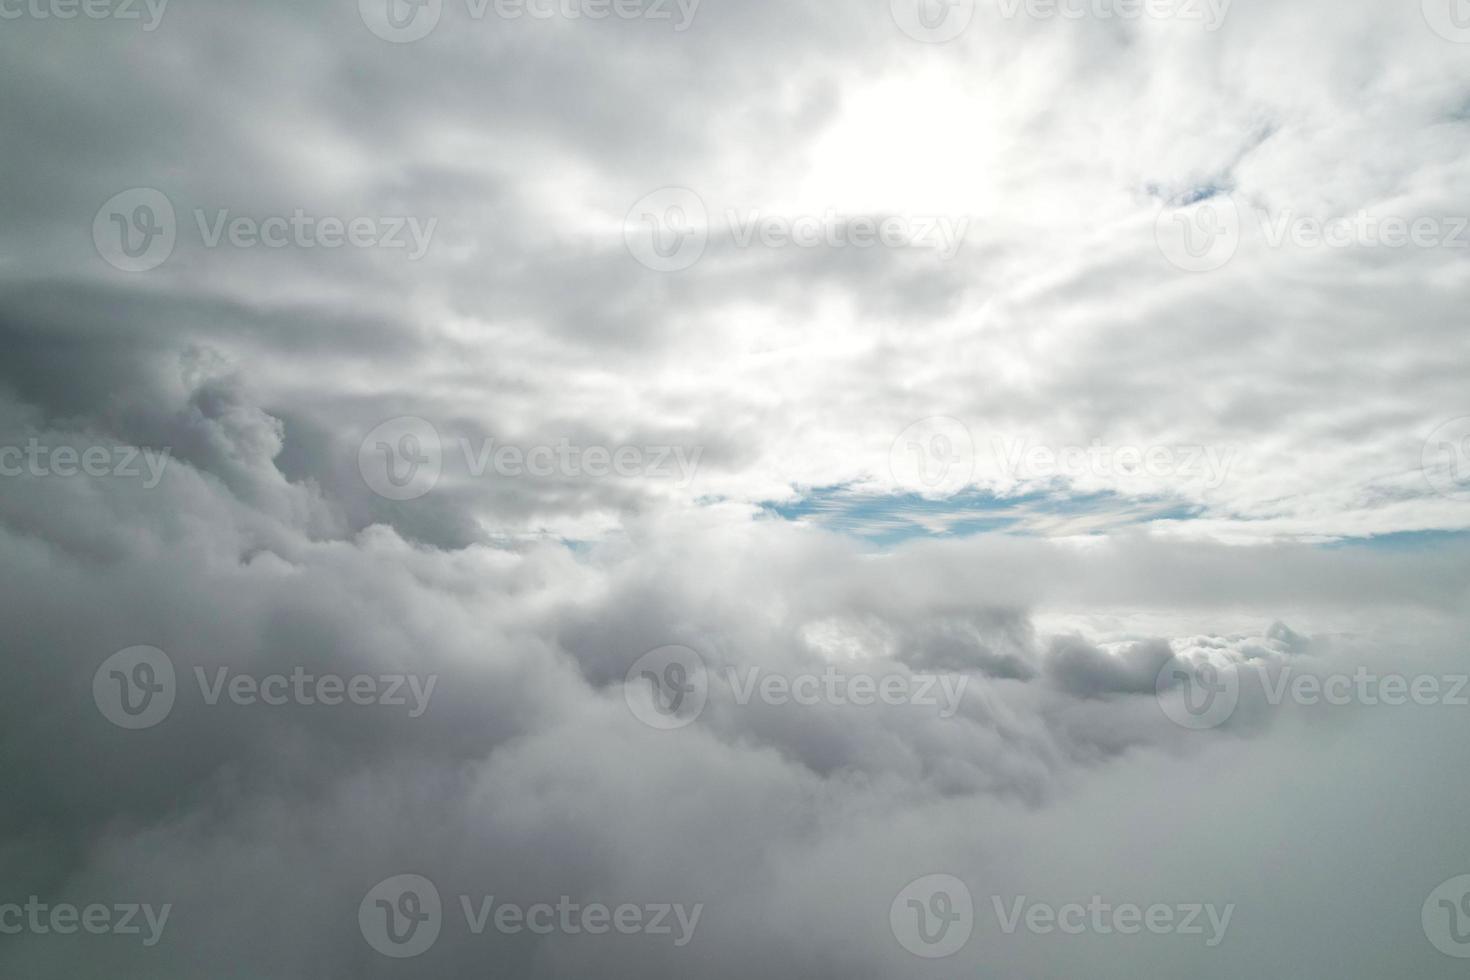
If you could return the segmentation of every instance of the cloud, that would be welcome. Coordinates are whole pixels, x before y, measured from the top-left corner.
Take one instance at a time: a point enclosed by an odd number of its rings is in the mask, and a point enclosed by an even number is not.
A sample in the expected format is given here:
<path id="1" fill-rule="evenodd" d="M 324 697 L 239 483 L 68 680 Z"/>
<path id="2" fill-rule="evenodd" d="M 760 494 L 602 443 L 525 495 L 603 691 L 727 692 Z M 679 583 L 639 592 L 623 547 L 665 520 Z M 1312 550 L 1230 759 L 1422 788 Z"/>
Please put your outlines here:
<path id="1" fill-rule="evenodd" d="M 0 32 L 7 188 L 0 210 L 0 463 L 36 462 L 0 477 L 0 593 L 7 707 L 0 715 L 0 929 L 8 901 L 170 904 L 163 941 L 25 931 L 0 943 L 0 973 L 31 977 L 323 976 L 910 976 L 923 969 L 892 932 L 890 903 L 921 875 L 954 874 L 975 896 L 977 935 L 944 969 L 958 976 L 1453 975 L 1414 915 L 1463 854 L 1462 708 L 1271 701 L 1281 677 L 1462 673 L 1470 540 L 1458 486 L 1425 478 L 1426 439 L 1466 413 L 1463 255 L 1454 248 L 1272 244 L 1300 220 L 1453 218 L 1466 201 L 1464 53 L 1413 10 L 1368 3 L 1232 4 L 1219 31 L 1160 18 L 1011 16 L 980 3 L 970 30 L 943 46 L 906 37 L 886 4 L 701 3 L 687 32 L 645 19 L 475 18 L 455 0 L 423 41 L 397 45 L 372 36 L 352 2 L 169 7 L 158 29 L 25 16 Z M 1235 903 L 1228 942 L 999 932 L 991 900 L 1083 901 Z M 702 905 L 696 937 L 472 932 L 459 899 Z M 426 250 L 211 242 L 199 223 L 231 218 L 437 221 Z M 433 880 L 447 916 L 422 960 L 377 954 L 353 916 L 373 886 L 403 873 Z M 91 238 L 100 205 L 131 187 L 156 187 L 176 213 L 174 250 L 151 272 L 122 273 Z M 693 191 L 709 233 L 700 261 L 679 273 L 641 266 L 625 240 L 633 203 L 666 186 Z M 124 731 L 99 710 L 94 682 L 108 657 L 142 646 L 162 651 L 174 675 L 173 705 L 157 725 Z M 1161 207 L 1188 199 L 1237 208 L 1242 230 L 1226 265 L 1196 274 L 1172 266 L 1158 236 Z M 510 474 L 475 464 L 500 447 L 664 451 L 688 472 Z M 628 672 L 650 651 L 673 646 L 695 658 L 702 710 L 659 732 L 629 707 L 647 679 Z M 438 477 L 422 497 L 391 500 L 363 469 L 365 439 L 406 416 L 430 424 L 439 446 L 385 442 Z M 261 700 L 263 680 L 299 676 L 422 685 L 423 706 Z M 1195 730 L 1168 714 L 1184 683 L 1156 690 L 1168 664 L 1220 667 L 1241 683 L 1228 719 Z M 817 244 L 741 232 L 755 218 L 819 230 Z M 964 246 L 948 257 L 916 232 L 963 224 Z M 916 234 L 862 246 L 860 229 L 892 220 Z"/>

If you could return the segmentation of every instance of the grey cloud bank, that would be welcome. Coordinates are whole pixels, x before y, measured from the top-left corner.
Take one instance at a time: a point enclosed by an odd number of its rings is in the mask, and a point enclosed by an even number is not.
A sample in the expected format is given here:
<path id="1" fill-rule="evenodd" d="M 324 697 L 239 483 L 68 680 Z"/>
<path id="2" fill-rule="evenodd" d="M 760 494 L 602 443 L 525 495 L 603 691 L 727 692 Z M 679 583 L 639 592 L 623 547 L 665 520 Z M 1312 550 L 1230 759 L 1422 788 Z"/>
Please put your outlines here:
<path id="1" fill-rule="evenodd" d="M 786 977 L 1457 977 L 1470 950 L 1463 695 L 1470 568 L 1464 249 L 1333 246 L 1295 216 L 1449 217 L 1465 211 L 1470 94 L 1452 6 L 1313 0 L 1134 5 L 910 2 L 362 3 L 131 5 L 0 2 L 0 161 L 0 669 L 0 975 L 32 978 L 245 976 Z M 850 526 L 809 517 L 829 493 L 860 501 Z M 916 230 L 883 219 L 949 215 L 909 248 Z"/>

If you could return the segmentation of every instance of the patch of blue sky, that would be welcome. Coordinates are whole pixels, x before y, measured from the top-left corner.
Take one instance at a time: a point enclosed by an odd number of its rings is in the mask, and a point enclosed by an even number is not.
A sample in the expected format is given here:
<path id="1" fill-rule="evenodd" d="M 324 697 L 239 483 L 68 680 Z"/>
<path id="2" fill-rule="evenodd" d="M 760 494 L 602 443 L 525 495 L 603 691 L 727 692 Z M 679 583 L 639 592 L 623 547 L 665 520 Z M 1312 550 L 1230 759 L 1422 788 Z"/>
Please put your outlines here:
<path id="1" fill-rule="evenodd" d="M 1347 548 L 1366 548 L 1374 550 L 1401 551 L 1427 550 L 1445 545 L 1470 543 L 1470 530 L 1419 530 L 1355 537 L 1342 538 L 1329 543 L 1325 547 L 1340 549 Z"/>
<path id="2" fill-rule="evenodd" d="M 1129 498 L 1107 492 L 1079 494 L 1061 488 L 1006 497 L 977 489 L 944 499 L 928 499 L 915 494 L 885 495 L 858 492 L 845 485 L 812 489 L 796 501 L 764 504 L 763 511 L 779 519 L 817 525 L 887 547 L 917 538 L 960 538 L 989 532 L 1031 536 L 1068 536 L 1098 534 L 1153 522 L 1190 520 L 1201 512 L 1198 507 L 1170 500 Z"/>

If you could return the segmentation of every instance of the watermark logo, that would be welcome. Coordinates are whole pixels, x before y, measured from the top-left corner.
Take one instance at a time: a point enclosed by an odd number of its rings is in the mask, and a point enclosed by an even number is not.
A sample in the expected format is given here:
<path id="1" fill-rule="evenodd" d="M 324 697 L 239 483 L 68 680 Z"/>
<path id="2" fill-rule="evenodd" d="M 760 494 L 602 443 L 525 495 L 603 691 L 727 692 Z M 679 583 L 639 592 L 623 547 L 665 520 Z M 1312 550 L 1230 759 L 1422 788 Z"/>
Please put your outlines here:
<path id="1" fill-rule="evenodd" d="M 1039 20 L 1061 19 L 1074 21 L 1084 19 L 1134 21 L 1145 18 L 1201 23 L 1206 31 L 1214 32 L 1222 26 L 1232 0 L 999 0 L 1003 18 L 1012 19 L 1022 16 Z"/>
<path id="2" fill-rule="evenodd" d="M 107 658 L 93 676 L 93 696 L 98 709 L 107 720 L 120 728 L 135 730 L 150 728 L 162 722 L 171 712 L 178 690 L 173 662 L 162 650 L 149 646 L 136 646 L 118 652 Z"/>
<path id="3" fill-rule="evenodd" d="M 1442 883 L 1429 896 L 1422 907 L 1421 918 L 1424 933 L 1434 947 L 1446 956 L 1462 959 L 1470 959 L 1470 875 L 1461 875 Z"/>
<path id="4" fill-rule="evenodd" d="M 557 901 L 523 905 L 502 900 L 497 895 L 459 895 L 457 900 L 468 934 L 481 937 L 490 928 L 503 935 L 611 935 L 671 936 L 674 947 L 683 948 L 691 942 L 703 912 L 703 902 L 688 907 L 681 903 L 617 904 L 614 908 L 600 902 L 583 903 L 563 894 Z M 358 914 L 361 933 L 372 948 L 386 956 L 403 960 L 424 954 L 436 942 L 447 919 L 437 887 L 424 876 L 409 874 L 392 877 L 373 887 L 360 903 Z"/>
<path id="5" fill-rule="evenodd" d="M 960 951 L 970 939 L 974 926 L 974 909 L 972 895 L 963 881 L 949 874 L 932 874 L 913 881 L 902 890 L 893 901 L 890 908 L 890 927 L 899 944 L 912 955 L 927 959 L 939 959 L 951 956 Z"/>
<path id="6" fill-rule="evenodd" d="M 674 645 L 657 649 L 640 657 L 624 676 L 624 695 L 629 709 L 637 719 L 652 728 L 664 731 L 680 729 L 692 724 L 704 710 L 709 696 L 709 675 L 703 659 L 696 651 L 686 647 Z"/>
<path id="7" fill-rule="evenodd" d="M 1303 215 L 1287 210 L 1274 214 L 1260 209 L 1255 214 L 1268 248 L 1279 249 L 1289 244 L 1299 249 L 1329 248 L 1334 249 L 1367 248 L 1470 249 L 1470 217 L 1444 215 L 1377 215 L 1361 209 L 1355 216 L 1324 220 L 1311 215 Z"/>
<path id="8" fill-rule="evenodd" d="M 677 272 L 689 269 L 701 259 L 708 244 L 709 232 L 708 213 L 701 196 L 687 188 L 667 187 L 648 194 L 633 205 L 624 220 L 624 239 L 629 252 L 641 265 L 658 272 Z"/>
<path id="9" fill-rule="evenodd" d="M 151 948 L 159 943 L 173 907 L 171 903 L 165 903 L 156 909 L 150 904 L 128 903 L 75 905 L 68 903 L 46 903 L 33 894 L 24 905 L 13 903 L 0 904 L 0 935 L 18 935 L 24 933 L 36 935 L 71 935 L 82 931 L 94 935 L 142 936 L 142 946 Z"/>
<path id="10" fill-rule="evenodd" d="M 1422 456 L 1423 471 L 1431 487 L 1442 496 L 1458 499 L 1470 498 L 1470 415 L 1451 420 L 1438 427 L 1425 443 Z"/>
<path id="11" fill-rule="evenodd" d="M 601 21 L 611 18 L 628 21 L 672 22 L 674 31 L 682 33 L 691 27 L 701 0 L 464 0 L 464 13 L 472 21 L 478 22 L 492 16 L 504 21 L 533 20 Z M 427 37 L 439 24 L 443 11 L 443 0 L 359 0 L 359 11 L 364 23 L 375 36 L 393 43 L 410 43 Z"/>
<path id="12" fill-rule="evenodd" d="M 613 908 L 599 902 L 583 904 L 563 894 L 556 902 L 525 905 L 497 900 L 496 896 L 477 896 L 461 895 L 460 903 L 469 933 L 481 936 L 491 924 L 502 935 L 518 935 L 526 932 L 543 937 L 559 932 L 565 935 L 605 935 L 615 931 L 621 935 L 671 936 L 674 948 L 683 948 L 691 942 L 704 908 L 703 902 L 687 907 L 681 903 L 620 904 Z"/>
<path id="13" fill-rule="evenodd" d="M 1225 267 L 1237 253 L 1241 239 L 1241 219 L 1238 207 L 1229 195 L 1217 195 L 1188 205 L 1162 208 L 1156 219 L 1155 236 L 1160 251 L 1171 264 L 1182 270 L 1192 272 L 1210 272 Z"/>
<path id="14" fill-rule="evenodd" d="M 1422 10 L 1425 20 L 1433 31 L 1447 40 L 1458 43 L 1470 43 L 1470 0 L 1422 0 Z"/>
<path id="15" fill-rule="evenodd" d="M 384 422 L 369 433 L 359 447 L 358 466 L 365 483 L 375 494 L 390 500 L 402 502 L 420 498 L 432 491 L 441 477 L 443 460 L 442 443 L 435 426 L 421 418 L 406 416 Z"/>
<path id="16" fill-rule="evenodd" d="M 943 260 L 953 259 L 965 245 L 972 222 L 971 217 L 851 214 L 829 208 L 820 213 L 774 213 L 758 208 L 727 208 L 714 223 L 701 196 L 685 188 L 664 188 L 640 199 L 624 218 L 624 239 L 630 254 L 643 266 L 659 272 L 681 272 L 695 265 L 704 256 L 712 230 L 719 230 L 735 249 L 869 249 L 874 248 L 932 250 Z"/>
<path id="17" fill-rule="evenodd" d="M 965 244 L 972 221 L 970 217 L 889 215 L 881 217 L 845 214 L 829 209 L 820 214 L 788 215 L 767 213 L 759 209 L 728 209 L 724 216 L 733 244 L 740 249 L 759 247 L 774 249 L 792 247 L 807 249 L 824 248 L 852 248 L 925 249 L 935 251 L 943 261 L 953 259 Z"/>
<path id="18" fill-rule="evenodd" d="M 774 708 L 793 704 L 799 706 L 865 707 L 880 704 L 892 707 L 907 706 L 936 709 L 940 718 L 949 719 L 958 713 L 970 677 L 963 675 L 910 674 L 892 673 L 880 676 L 862 672 L 846 673 L 828 665 L 821 673 L 807 672 L 790 676 L 766 671 L 757 666 L 746 668 L 743 679 L 737 667 L 726 667 L 725 677 L 737 705 L 745 706 L 755 699 Z"/>
<path id="19" fill-rule="evenodd" d="M 1233 715 L 1239 702 L 1241 681 L 1235 665 L 1219 666 L 1207 660 L 1190 662 L 1174 656 L 1165 664 L 1156 677 L 1156 693 L 1159 705 L 1168 719 L 1181 727 L 1193 730 L 1213 729 L 1223 724 Z"/>
<path id="20" fill-rule="evenodd" d="M 1156 236 L 1163 254 L 1176 267 L 1194 272 L 1213 272 L 1228 263 L 1238 251 L 1249 220 L 1253 237 L 1271 250 L 1423 249 L 1470 250 L 1470 217 L 1461 215 L 1399 214 L 1375 213 L 1361 208 L 1356 214 L 1324 218 L 1287 209 L 1274 211 L 1256 208 L 1242 211 L 1228 195 L 1216 195 L 1184 207 L 1162 209 L 1156 224 Z"/>
<path id="21" fill-rule="evenodd" d="M 262 218 L 233 214 L 229 208 L 214 209 L 194 208 L 192 213 L 202 246 L 207 249 L 335 249 L 343 248 L 405 250 L 407 261 L 418 261 L 428 253 L 439 219 L 422 220 L 412 216 L 362 216 L 344 217 L 310 214 L 304 209 Z M 115 195 L 100 208 L 93 221 L 93 241 L 103 260 L 125 272 L 147 272 L 169 260 L 178 242 L 179 226 L 172 202 L 160 191 L 150 188 L 134 188 Z"/>
<path id="22" fill-rule="evenodd" d="M 438 675 L 364 674 L 345 676 L 329 673 L 317 675 L 298 665 L 289 673 L 276 673 L 258 677 L 218 667 L 212 673 L 197 665 L 192 670 L 204 705 L 213 707 L 225 701 L 234 705 L 280 707 L 288 705 L 333 707 L 341 705 L 403 707 L 414 720 L 426 713 L 438 681 Z M 108 658 L 93 676 L 93 697 L 102 715 L 120 727 L 134 729 L 153 727 L 168 717 L 179 691 L 174 664 L 162 650 L 141 645 L 121 651 Z"/>
<path id="23" fill-rule="evenodd" d="M 1203 937 L 1206 948 L 1216 948 L 1224 941 L 1235 910 L 1234 903 L 1218 907 L 1214 903 L 1153 904 L 1145 907 L 1132 903 L 1113 904 L 1094 894 L 1087 903 L 1073 902 L 1058 907 L 1042 902 L 1033 902 L 1023 895 L 1008 903 L 999 896 L 992 896 L 992 903 L 1002 934 L 1013 935 L 1023 926 L 1033 935 L 1050 935 L 1058 932 L 1073 936 L 1089 933 L 1100 935 L 1137 935 L 1145 931 L 1151 934 Z"/>
<path id="24" fill-rule="evenodd" d="M 134 188 L 117 193 L 100 207 L 95 216 L 92 231 L 94 244 L 100 256 L 109 264 L 122 271 L 132 273 L 149 271 L 164 263 L 172 254 L 177 241 L 177 222 L 172 202 L 161 191 L 151 188 Z"/>
<path id="25" fill-rule="evenodd" d="M 693 483 L 703 451 L 702 446 L 688 450 L 682 446 L 579 446 L 563 438 L 557 445 L 539 444 L 525 448 L 488 439 L 476 446 L 465 438 L 458 441 L 467 474 L 476 479 L 484 478 L 492 469 L 497 476 L 509 478 L 529 477 L 544 479 L 560 476 L 571 479 L 635 478 L 674 479 L 680 488 L 686 488 Z"/>
<path id="26" fill-rule="evenodd" d="M 438 225 L 437 217 L 422 221 L 417 216 L 355 216 L 348 218 L 330 215 L 317 216 L 297 207 L 290 215 L 273 215 L 262 218 L 246 215 L 233 215 L 228 208 L 209 210 L 197 207 L 193 212 L 196 226 L 205 249 L 216 249 L 224 245 L 241 250 L 260 248 L 338 249 L 345 246 L 360 249 L 407 250 L 406 261 L 417 262 L 427 254 Z"/>
<path id="27" fill-rule="evenodd" d="M 1239 703 L 1241 675 L 1259 678 L 1264 703 L 1274 709 L 1287 702 L 1301 707 L 1401 707 L 1411 704 L 1421 707 L 1470 707 L 1470 674 L 1381 674 L 1361 665 L 1351 672 L 1307 673 L 1290 664 L 1274 669 L 1267 663 L 1250 664 L 1254 671 L 1246 671 L 1243 665 L 1218 666 L 1206 660 L 1192 665 L 1175 658 L 1159 673 L 1157 687 L 1159 701 L 1168 718 L 1185 728 L 1201 729 L 1218 727 L 1230 718 Z"/>
<path id="28" fill-rule="evenodd" d="M 130 446 L 47 446 L 32 436 L 24 446 L 0 446 L 0 477 L 68 478 L 84 475 L 91 478 L 141 479 L 143 488 L 150 491 L 161 483 L 173 450 L 168 446 L 157 452 Z"/>
<path id="29" fill-rule="evenodd" d="M 402 959 L 417 957 L 431 948 L 438 939 L 443 923 L 441 898 L 435 885 L 427 878 L 414 874 L 403 874 L 386 879 L 373 887 L 361 901 L 358 912 L 358 920 L 362 936 L 374 950 L 387 957 Z"/>
<path id="30" fill-rule="evenodd" d="M 946 43 L 959 37 L 968 29 L 974 18 L 976 9 L 976 0 L 891 0 L 890 9 L 894 21 L 901 31 L 912 39 L 925 43 L 938 44 Z"/>
<path id="31" fill-rule="evenodd" d="M 1470 685 L 1470 675 L 1427 675 L 1379 674 L 1362 665 L 1351 674 L 1335 672 L 1322 675 L 1298 673 L 1289 665 L 1272 675 L 1263 665 L 1258 670 L 1267 704 L 1278 708 L 1288 697 L 1293 704 L 1310 707 L 1321 705 L 1340 707 L 1352 705 L 1400 707 L 1411 703 L 1420 707 L 1440 706 L 1470 707 L 1470 698 L 1466 692 Z"/>
<path id="32" fill-rule="evenodd" d="M 1074 445 L 1054 446 L 1031 444 L 1023 438 L 1013 440 L 997 437 L 991 442 L 995 456 L 1011 479 L 1018 481 L 1085 478 L 1089 475 L 1119 480 L 1146 477 L 1201 483 L 1206 489 L 1217 489 L 1225 483 L 1237 453 L 1235 447 L 1193 446 L 1188 445 L 1112 446 L 1095 439 L 1090 446 Z"/>
<path id="33" fill-rule="evenodd" d="M 680 490 L 691 486 L 696 477 L 704 448 L 669 445 L 577 445 L 564 438 L 557 442 L 523 446 L 498 442 L 492 438 L 475 441 L 465 438 L 452 439 L 447 447 L 434 425 L 418 417 L 403 417 L 383 423 L 366 436 L 358 450 L 359 471 L 368 487 L 376 494 L 395 501 L 414 500 L 431 492 L 442 478 L 446 462 L 462 462 L 464 475 L 477 480 L 493 475 L 502 478 L 593 480 L 642 478 L 674 481 Z"/>
<path id="34" fill-rule="evenodd" d="M 0 0 L 0 21 L 10 21 L 22 19 L 71 21 L 81 16 L 91 20 L 143 21 L 142 30 L 149 34 L 159 27 L 170 0 Z"/>
<path id="35" fill-rule="evenodd" d="M 359 0 L 359 12 L 364 23 L 373 34 L 383 40 L 393 43 L 410 43 L 423 39 L 435 29 L 442 15 L 443 0 Z"/>
<path id="36" fill-rule="evenodd" d="M 427 712 L 439 675 L 358 674 L 347 677 L 331 673 L 316 675 L 297 665 L 290 674 L 278 673 L 258 677 L 242 673 L 231 674 L 229 667 L 217 667 L 211 680 L 206 668 L 195 666 L 194 673 L 204 704 L 213 707 L 223 698 L 238 706 L 264 705 L 274 708 L 289 705 L 335 707 L 340 705 L 406 707 L 410 718 L 417 719 Z"/>
<path id="37" fill-rule="evenodd" d="M 917 422 L 904 431 L 894 442 L 890 451 L 890 471 L 896 484 L 905 491 L 931 499 L 942 499 L 957 495 L 969 486 L 974 475 L 976 456 L 975 444 L 969 429 L 959 420 L 948 417 L 934 417 Z"/>

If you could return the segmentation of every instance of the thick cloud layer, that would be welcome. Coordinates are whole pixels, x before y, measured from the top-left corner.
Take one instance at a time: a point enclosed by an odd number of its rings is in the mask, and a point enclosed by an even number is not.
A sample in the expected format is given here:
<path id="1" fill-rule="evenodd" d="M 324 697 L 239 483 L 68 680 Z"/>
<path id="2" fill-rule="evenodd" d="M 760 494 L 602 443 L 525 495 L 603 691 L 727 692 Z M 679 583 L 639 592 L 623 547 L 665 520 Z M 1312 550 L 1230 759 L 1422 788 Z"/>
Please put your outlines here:
<path id="1" fill-rule="evenodd" d="M 945 45 L 920 42 L 904 2 L 657 4 L 673 17 L 503 17 L 445 0 L 432 33 L 406 44 L 374 36 L 374 4 L 164 5 L 158 22 L 45 16 L 48 5 L 0 6 L 0 162 L 0 602 L 7 698 L 0 720 L 0 975 L 23 977 L 608 977 L 1456 976 L 1470 947 L 1442 929 L 1436 888 L 1464 873 L 1465 601 L 1470 592 L 1465 473 L 1425 466 L 1464 415 L 1466 257 L 1462 247 L 1272 244 L 1281 221 L 1466 216 L 1470 46 L 1450 39 L 1433 6 L 1235 0 L 1212 31 L 1181 17 L 1046 16 L 1043 5 L 979 2 L 968 29 Z M 1104 903 L 1231 910 L 1204 932 L 1005 927 L 1013 908 Z M 300 212 L 314 220 L 401 217 L 406 248 L 248 244 L 227 227 Z M 690 268 L 648 268 L 635 205 L 669 186 L 693 191 L 710 229 Z M 1157 229 L 1175 205 L 1229 201 L 1243 219 L 1232 259 L 1209 272 L 1178 269 Z M 672 930 L 474 927 L 491 895 L 499 905 L 669 906 Z M 115 229 L 105 202 L 136 187 L 156 189 L 175 211 L 173 251 L 144 272 L 93 234 Z M 416 913 L 385 882 L 427 878 L 442 902 L 437 937 L 411 959 L 375 949 L 375 916 Z M 944 959 L 923 934 L 932 874 L 960 881 L 974 903 L 968 941 Z M 958 483 L 912 481 L 904 455 L 937 433 L 969 441 Z M 141 931 L 66 929 L 27 905 L 142 905 Z M 965 229 L 954 250 L 852 241 L 888 220 L 919 238 Z M 1119 464 L 1120 448 L 1171 452 L 1160 467 Z M 791 218 L 819 227 L 817 245 L 781 243 Z M 119 209 L 123 232 L 160 214 Z"/>

